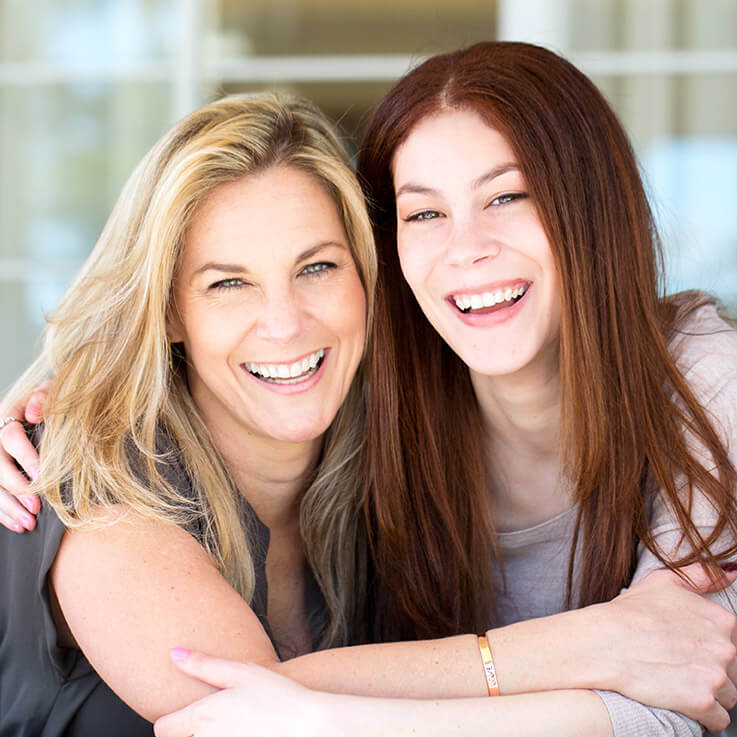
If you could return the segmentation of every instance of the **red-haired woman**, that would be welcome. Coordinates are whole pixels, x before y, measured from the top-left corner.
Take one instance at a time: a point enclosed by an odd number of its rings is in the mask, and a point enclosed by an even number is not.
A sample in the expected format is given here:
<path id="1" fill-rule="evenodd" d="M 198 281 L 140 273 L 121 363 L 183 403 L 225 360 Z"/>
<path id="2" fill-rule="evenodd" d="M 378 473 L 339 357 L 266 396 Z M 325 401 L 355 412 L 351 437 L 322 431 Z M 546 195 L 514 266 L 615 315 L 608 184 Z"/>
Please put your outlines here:
<path id="1" fill-rule="evenodd" d="M 372 431 L 366 441 L 373 461 L 364 496 L 376 571 L 376 640 L 428 638 L 488 629 L 502 697 L 434 702 L 338 696 L 311 691 L 255 668 L 177 652 L 183 670 L 225 690 L 158 722 L 161 737 L 243 734 L 245 713 L 249 733 L 402 734 L 691 735 L 701 728 L 677 713 L 646 707 L 617 694 L 566 690 L 519 694 L 524 691 L 626 682 L 615 653 L 608 672 L 566 680 L 566 667 L 548 641 L 566 630 L 564 618 L 537 618 L 608 600 L 653 569 L 704 561 L 715 579 L 736 552 L 735 472 L 729 435 L 737 425 L 737 337 L 701 297 L 659 298 L 653 224 L 629 143 L 615 117 L 589 80 L 559 56 L 530 45 L 490 43 L 431 59 L 402 79 L 381 103 L 369 125 L 358 161 L 374 218 L 382 266 L 372 388 Z M 723 679 L 703 705 L 704 722 L 722 728 L 735 698 L 734 647 L 725 649 Z M 397 651 L 384 651 L 410 679 L 427 647 Z M 595 668 L 602 667 L 595 639 L 580 631 Z M 647 627 L 647 586 L 640 586 L 642 622 Z M 644 652 L 653 643 L 634 627 Z M 530 619 L 524 630 L 500 626 Z M 664 662 L 663 678 L 681 666 Z M 459 639 L 459 663 L 465 663 L 464 643 Z M 520 631 L 527 635 L 527 648 L 520 648 Z M 559 678 L 551 686 L 547 665 Z M 578 656 L 574 638 L 565 644 Z M 683 697 L 673 689 L 671 705 Z"/>
<path id="2" fill-rule="evenodd" d="M 659 241 L 633 152 L 621 125 L 594 84 L 571 64 L 544 48 L 518 43 L 484 43 L 431 59 L 401 79 L 378 106 L 365 132 L 358 163 L 373 221 L 380 259 L 379 296 L 390 319 L 377 326 L 393 353 L 373 356 L 374 456 L 379 459 L 366 508 L 373 518 L 380 590 L 378 633 L 393 638 L 474 628 L 486 620 L 490 591 L 502 621 L 608 600 L 654 566 L 680 567 L 698 559 L 716 569 L 737 555 L 737 334 L 702 293 L 662 296 Z M 562 549 L 519 576 L 521 531 L 552 524 L 561 531 Z M 534 580 L 545 590 L 523 592 Z M 402 446 L 402 456 L 383 451 Z"/>

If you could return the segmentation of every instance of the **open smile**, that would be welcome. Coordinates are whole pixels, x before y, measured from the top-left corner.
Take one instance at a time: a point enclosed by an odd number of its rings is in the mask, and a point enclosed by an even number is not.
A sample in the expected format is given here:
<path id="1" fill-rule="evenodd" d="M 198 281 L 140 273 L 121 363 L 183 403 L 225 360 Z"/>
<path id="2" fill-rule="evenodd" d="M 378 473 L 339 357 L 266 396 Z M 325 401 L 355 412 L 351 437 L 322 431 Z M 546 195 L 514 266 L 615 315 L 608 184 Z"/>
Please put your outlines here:
<path id="1" fill-rule="evenodd" d="M 277 363 L 258 363 L 248 362 L 241 365 L 254 377 L 269 384 L 288 385 L 299 384 L 306 381 L 319 371 L 325 356 L 325 349 L 322 348 L 293 362 Z"/>
<path id="2" fill-rule="evenodd" d="M 529 281 L 521 281 L 503 287 L 475 293 L 454 293 L 446 299 L 460 312 L 465 315 L 470 314 L 487 314 L 505 309 L 519 302 L 526 294 L 531 284 Z"/>

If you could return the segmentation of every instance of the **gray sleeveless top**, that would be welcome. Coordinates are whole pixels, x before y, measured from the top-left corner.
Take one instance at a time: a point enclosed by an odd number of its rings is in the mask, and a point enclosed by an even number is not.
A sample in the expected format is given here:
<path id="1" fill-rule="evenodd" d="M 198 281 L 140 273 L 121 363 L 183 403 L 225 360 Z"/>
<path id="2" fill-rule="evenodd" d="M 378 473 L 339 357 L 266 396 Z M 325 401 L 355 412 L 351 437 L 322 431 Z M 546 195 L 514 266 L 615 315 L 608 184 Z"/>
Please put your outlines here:
<path id="1" fill-rule="evenodd" d="M 0 527 L 0 726 L 0 737 L 153 737 L 152 725 L 132 711 L 99 677 L 80 650 L 59 647 L 49 599 L 47 577 L 58 550 L 65 528 L 52 509 L 44 503 L 40 512 L 36 530 L 19 535 Z M 246 503 L 244 510 L 252 536 L 256 579 L 256 588 L 251 605 L 272 641 L 273 637 L 266 616 L 268 595 L 265 565 L 269 542 L 269 531 Z M 314 648 L 321 635 L 325 620 L 324 601 L 310 570 L 307 574 L 307 603 Z M 170 483 L 182 490 L 193 490 L 181 463 L 174 462 L 162 470 Z M 196 524 L 188 532 L 201 543 L 202 533 Z"/>

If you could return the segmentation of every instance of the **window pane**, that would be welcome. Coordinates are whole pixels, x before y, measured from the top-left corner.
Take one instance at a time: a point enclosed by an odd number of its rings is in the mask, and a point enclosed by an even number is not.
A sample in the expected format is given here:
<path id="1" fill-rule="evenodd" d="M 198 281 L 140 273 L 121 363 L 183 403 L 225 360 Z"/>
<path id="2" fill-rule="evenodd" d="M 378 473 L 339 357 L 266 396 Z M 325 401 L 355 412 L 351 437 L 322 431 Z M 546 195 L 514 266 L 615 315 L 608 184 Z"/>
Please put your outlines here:
<path id="1" fill-rule="evenodd" d="M 0 61 L 19 61 L 107 64 L 118 64 L 151 60 L 168 55 L 172 52 L 177 4 L 174 0 L 68 0 L 0 0 Z"/>
<path id="2" fill-rule="evenodd" d="M 638 154 L 660 228 L 667 260 L 667 283 L 670 291 L 688 288 L 702 288 L 714 293 L 737 311 L 737 132 L 737 75 L 724 74 L 707 76 L 677 76 L 647 75 L 632 77 L 594 79 L 616 110 L 629 133 Z"/>
<path id="3" fill-rule="evenodd" d="M 229 55 L 270 54 L 283 55 L 336 54 L 434 53 L 495 36 L 496 3 L 473 0 L 456 0 L 451 3 L 429 3 L 424 0 L 362 0 L 340 3 L 328 0 L 251 0 L 247 3 L 239 0 L 222 0 L 218 29 L 222 53 Z"/>
<path id="4" fill-rule="evenodd" d="M 44 323 L 44 312 L 56 306 L 64 286 L 52 280 L 35 280 L 25 283 L 0 281 L 0 337 L 7 348 L 2 351 L 3 360 L 0 364 L 0 393 L 4 393 L 28 365 L 33 350 Z"/>
<path id="5" fill-rule="evenodd" d="M 737 2 L 732 0 L 612 0 L 556 0 L 566 9 L 569 31 L 569 49 L 576 51 L 723 49 L 734 48 L 737 42 Z"/>
<path id="6" fill-rule="evenodd" d="M 0 170 L 0 226 L 4 242 L 0 257 L 49 261 L 82 260 L 92 247 L 110 208 L 133 166 L 168 124 L 170 101 L 169 87 L 159 84 L 87 85 L 0 89 L 0 116 L 3 121 L 0 149 L 3 164 Z"/>
<path id="7" fill-rule="evenodd" d="M 3 295 L 0 316 L 0 344 L 11 347 L 10 358 L 0 362 L 0 387 L 7 387 L 31 358 L 31 349 L 43 323 L 43 313 L 52 311 L 74 273 L 93 247 L 123 183 L 144 153 L 170 123 L 171 86 L 160 84 L 107 85 L 36 86 L 29 88 L 0 88 L 0 220 L 0 289 Z"/>

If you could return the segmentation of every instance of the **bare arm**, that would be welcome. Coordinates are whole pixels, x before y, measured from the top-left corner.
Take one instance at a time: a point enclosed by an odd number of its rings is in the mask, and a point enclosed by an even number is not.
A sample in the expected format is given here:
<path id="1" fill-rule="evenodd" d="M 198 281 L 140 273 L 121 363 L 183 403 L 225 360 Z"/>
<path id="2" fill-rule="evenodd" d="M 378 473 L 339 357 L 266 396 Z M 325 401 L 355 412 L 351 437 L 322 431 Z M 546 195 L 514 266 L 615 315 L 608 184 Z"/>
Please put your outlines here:
<path id="1" fill-rule="evenodd" d="M 561 691 L 490 698 L 443 700 L 412 700 L 347 696 L 311 691 L 259 667 L 218 660 L 197 654 L 192 654 L 179 664 L 183 670 L 225 690 L 159 720 L 155 726 L 156 737 L 226 737 L 269 734 L 273 737 L 342 737 L 347 734 L 356 737 L 397 737 L 422 735 L 426 737 L 454 735 L 494 737 L 507 737 L 513 734 L 522 737 L 609 737 L 612 733 L 606 709 L 596 694 L 586 691 Z M 285 715 L 284 704 L 290 705 Z"/>
<path id="2" fill-rule="evenodd" d="M 209 688 L 177 671 L 169 661 L 168 650 L 177 646 L 243 661 L 259 663 L 321 690 L 376 696 L 423 698 L 484 695 L 486 687 L 475 636 L 461 636 L 423 643 L 398 643 L 323 651 L 280 663 L 255 614 L 222 578 L 198 543 L 182 529 L 129 516 L 106 528 L 65 533 L 52 573 L 53 585 L 70 632 L 97 671 L 121 698 L 150 720 L 188 704 L 206 694 Z M 603 623 L 615 621 L 602 606 L 588 609 L 592 619 L 585 623 L 585 609 L 490 632 L 503 692 L 568 687 L 567 681 L 591 679 L 590 688 L 599 685 L 593 673 L 602 653 L 612 654 L 604 645 L 594 655 L 579 643 L 598 640 L 616 629 Z M 724 610 L 672 585 L 673 597 L 692 596 L 697 604 Z M 712 623 L 704 624 L 704 638 L 715 637 Z M 616 679 L 611 669 L 605 669 L 603 680 Z M 660 667 L 661 681 L 670 665 Z"/>

